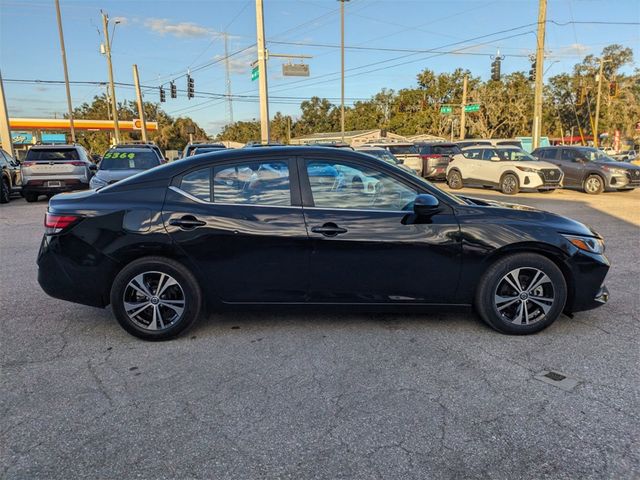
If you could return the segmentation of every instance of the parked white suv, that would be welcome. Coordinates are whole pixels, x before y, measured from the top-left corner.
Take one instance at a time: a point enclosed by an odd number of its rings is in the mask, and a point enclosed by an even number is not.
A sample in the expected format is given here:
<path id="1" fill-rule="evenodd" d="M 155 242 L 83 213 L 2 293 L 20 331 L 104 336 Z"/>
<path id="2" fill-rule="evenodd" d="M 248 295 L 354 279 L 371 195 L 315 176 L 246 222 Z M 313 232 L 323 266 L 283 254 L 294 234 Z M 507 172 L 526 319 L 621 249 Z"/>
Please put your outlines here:
<path id="1" fill-rule="evenodd" d="M 538 160 L 521 149 L 511 146 L 499 147 L 479 145 L 463 148 L 460 154 L 454 155 L 447 168 L 447 182 L 451 189 L 459 189 L 465 186 L 474 186 L 498 188 L 505 194 L 513 195 L 522 190 L 536 190 L 542 192 L 550 192 L 562 187 L 563 172 L 553 164 Z"/>

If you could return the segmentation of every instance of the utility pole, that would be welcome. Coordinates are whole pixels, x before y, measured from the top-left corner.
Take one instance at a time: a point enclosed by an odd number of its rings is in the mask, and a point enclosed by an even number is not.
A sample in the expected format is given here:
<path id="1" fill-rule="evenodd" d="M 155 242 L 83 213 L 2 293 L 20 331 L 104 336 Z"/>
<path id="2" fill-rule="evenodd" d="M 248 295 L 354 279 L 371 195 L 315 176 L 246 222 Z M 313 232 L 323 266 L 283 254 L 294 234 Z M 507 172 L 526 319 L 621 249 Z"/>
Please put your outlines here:
<path id="1" fill-rule="evenodd" d="M 268 97 L 267 74 L 267 52 L 265 46 L 264 20 L 263 13 L 263 0 L 256 0 L 257 43 L 259 86 L 260 110 L 261 132 L 261 143 L 265 144 L 269 143 L 270 136 Z"/>
<path id="2" fill-rule="evenodd" d="M 603 74 L 603 66 L 605 61 L 602 57 L 600 58 L 599 71 L 597 81 L 597 92 L 596 103 L 595 118 L 593 128 L 593 135 L 594 147 L 598 147 L 599 143 L 598 130 L 600 111 L 601 95 L 601 89 Z"/>
<path id="3" fill-rule="evenodd" d="M 532 132 L 532 148 L 535 149 L 539 147 L 540 141 L 542 122 L 543 85 L 544 64 L 544 54 L 545 36 L 547 0 L 539 0 L 539 12 L 538 17 L 537 40 L 535 81 L 534 110 Z"/>
<path id="4" fill-rule="evenodd" d="M 224 34 L 224 47 L 225 57 L 226 79 L 226 85 L 227 107 L 227 114 L 229 124 L 233 123 L 233 107 L 232 102 L 230 68 L 230 64 L 228 52 L 228 34 L 226 31 Z"/>
<path id="5" fill-rule="evenodd" d="M 138 109 L 141 122 L 141 127 L 142 139 L 144 142 L 148 142 L 146 124 L 146 119 L 143 102 L 142 94 L 140 86 L 139 79 L 137 64 L 133 64 L 133 73 L 134 81 L 136 92 Z"/>
<path id="6" fill-rule="evenodd" d="M 120 133 L 118 121 L 117 103 L 115 94 L 115 90 L 111 54 L 111 46 L 109 37 L 108 26 L 109 21 L 108 16 L 105 12 L 102 12 L 102 16 L 105 41 L 105 54 L 107 59 L 109 83 L 110 87 L 110 94 L 112 113 L 114 124 L 114 135 L 116 144 L 120 143 Z"/>
<path id="7" fill-rule="evenodd" d="M 465 74 L 463 81 L 463 88 L 461 108 L 460 123 L 460 132 L 459 139 L 462 140 L 465 138 L 466 128 L 465 121 L 466 123 L 465 109 L 467 101 L 467 95 L 468 75 Z"/>
<path id="8" fill-rule="evenodd" d="M 291 138 L 291 117 L 289 116 L 287 116 L 287 144 L 290 144 Z"/>
<path id="9" fill-rule="evenodd" d="M 339 0 L 341 5 L 340 4 L 341 22 L 341 139 L 344 144 L 345 138 L 345 110 L 344 106 L 345 90 L 344 78 L 345 70 L 345 66 L 344 33 L 344 20 L 345 2 L 350 0 Z"/>
<path id="10" fill-rule="evenodd" d="M 59 0 L 55 0 L 57 20 L 60 42 L 61 52 L 64 74 L 66 90 L 70 128 L 70 132 L 72 143 L 76 142 L 73 111 L 68 72 L 66 56 L 66 51 L 63 32 Z"/>
<path id="11" fill-rule="evenodd" d="M 15 158 L 15 152 L 14 152 L 12 140 L 10 132 L 9 120 L 1 72 L 0 73 L 0 141 L 2 144 L 3 149 Z"/>

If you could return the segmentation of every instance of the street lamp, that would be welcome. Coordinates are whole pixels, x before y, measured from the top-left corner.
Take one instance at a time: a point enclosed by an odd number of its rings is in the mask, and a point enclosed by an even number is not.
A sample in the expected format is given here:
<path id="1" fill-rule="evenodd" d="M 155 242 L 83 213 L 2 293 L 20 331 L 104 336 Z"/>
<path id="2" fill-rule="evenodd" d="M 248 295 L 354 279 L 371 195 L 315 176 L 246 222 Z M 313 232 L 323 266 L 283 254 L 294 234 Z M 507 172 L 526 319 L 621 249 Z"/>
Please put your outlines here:
<path id="1" fill-rule="evenodd" d="M 340 2 L 341 20 L 341 139 L 344 144 L 345 138 L 345 121 L 344 98 L 344 94 L 345 90 L 344 83 L 345 61 L 344 50 L 344 3 L 350 0 L 337 0 Z"/>
<path id="2" fill-rule="evenodd" d="M 105 39 L 104 49 L 104 53 L 106 56 L 108 69 L 111 103 L 112 114 L 114 122 L 114 135 L 116 144 L 120 143 L 120 131 L 118 121 L 117 102 L 116 102 L 111 53 L 111 42 L 109 38 L 108 24 L 109 20 L 107 13 L 102 12 L 103 27 Z M 114 21 L 113 34 L 115 31 L 115 26 L 121 21 Z"/>

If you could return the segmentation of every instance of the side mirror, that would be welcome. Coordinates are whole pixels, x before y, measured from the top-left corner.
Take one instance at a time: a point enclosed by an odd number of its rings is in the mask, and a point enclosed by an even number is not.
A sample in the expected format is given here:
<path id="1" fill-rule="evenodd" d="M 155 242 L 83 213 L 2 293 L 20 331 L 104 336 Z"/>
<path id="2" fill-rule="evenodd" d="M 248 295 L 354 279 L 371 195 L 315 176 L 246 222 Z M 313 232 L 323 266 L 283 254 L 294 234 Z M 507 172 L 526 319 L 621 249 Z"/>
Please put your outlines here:
<path id="1" fill-rule="evenodd" d="M 89 170 L 94 172 L 98 170 L 98 169 L 97 165 L 93 164 L 92 164 L 88 166 Z"/>
<path id="2" fill-rule="evenodd" d="M 584 163 L 584 158 L 580 157 L 574 157 L 572 161 L 576 163 Z"/>
<path id="3" fill-rule="evenodd" d="M 497 162 L 501 161 L 501 158 L 498 156 L 492 156 L 490 160 L 493 162 Z"/>
<path id="4" fill-rule="evenodd" d="M 439 200 L 434 196 L 430 194 L 421 194 L 415 197 L 414 204 L 414 213 L 419 216 L 429 216 L 434 214 L 438 212 L 439 208 Z"/>

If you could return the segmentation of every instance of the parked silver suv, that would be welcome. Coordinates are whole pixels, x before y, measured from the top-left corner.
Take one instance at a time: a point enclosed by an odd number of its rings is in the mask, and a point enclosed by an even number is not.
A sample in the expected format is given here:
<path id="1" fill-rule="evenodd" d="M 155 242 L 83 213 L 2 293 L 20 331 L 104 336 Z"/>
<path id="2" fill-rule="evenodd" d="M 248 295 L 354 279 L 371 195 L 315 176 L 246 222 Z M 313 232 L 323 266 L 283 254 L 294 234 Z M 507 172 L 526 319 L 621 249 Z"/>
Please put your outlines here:
<path id="1" fill-rule="evenodd" d="M 35 202 L 41 194 L 50 197 L 61 192 L 85 189 L 89 188 L 90 179 L 97 167 L 90 160 L 87 151 L 81 145 L 34 145 L 27 153 L 21 167 L 21 171 L 23 182 L 22 195 L 29 202 Z"/>

